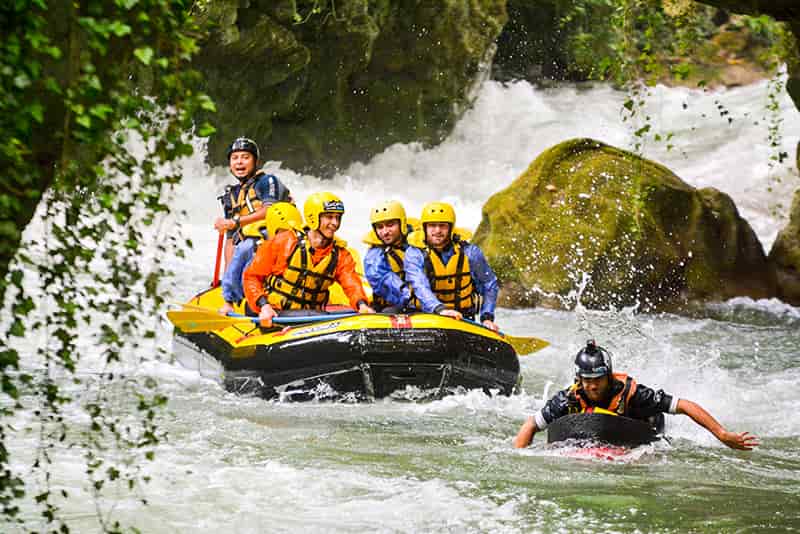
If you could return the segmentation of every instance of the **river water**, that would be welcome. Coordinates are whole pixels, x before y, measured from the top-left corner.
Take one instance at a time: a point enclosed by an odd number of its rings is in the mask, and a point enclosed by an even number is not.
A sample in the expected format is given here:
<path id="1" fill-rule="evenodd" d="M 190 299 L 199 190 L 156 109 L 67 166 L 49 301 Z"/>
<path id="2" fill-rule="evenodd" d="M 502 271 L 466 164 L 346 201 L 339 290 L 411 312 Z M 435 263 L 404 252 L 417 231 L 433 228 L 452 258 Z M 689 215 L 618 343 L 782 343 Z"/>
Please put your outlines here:
<path id="1" fill-rule="evenodd" d="M 498 323 L 508 333 L 546 338 L 552 346 L 522 358 L 523 392 L 508 398 L 469 391 L 426 404 L 388 399 L 369 404 L 269 402 L 227 394 L 217 383 L 167 360 L 131 364 L 127 372 L 157 378 L 170 401 L 161 424 L 170 434 L 144 469 L 154 478 L 133 496 L 121 491 L 100 503 L 116 519 L 147 532 L 281 532 L 293 530 L 336 532 L 780 532 L 800 530 L 800 420 L 795 413 L 800 394 L 800 310 L 776 301 L 754 301 L 743 298 L 713 305 L 692 317 L 639 314 L 634 310 L 590 311 L 580 306 L 569 312 L 535 309 L 498 311 Z M 633 128 L 620 120 L 619 109 L 626 96 L 607 87 L 538 90 L 525 83 L 505 85 L 485 83 L 474 106 L 443 145 L 430 149 L 414 145 L 396 145 L 366 164 L 356 164 L 329 183 L 298 174 L 274 161 L 267 165 L 287 183 L 300 203 L 310 191 L 326 188 L 342 195 L 347 209 L 341 234 L 354 245 L 367 229 L 369 205 L 384 198 L 399 198 L 413 216 L 427 200 L 443 199 L 456 204 L 460 225 L 475 229 L 486 198 L 510 183 L 543 149 L 575 136 L 593 137 L 618 146 L 630 146 Z M 800 134 L 800 118 L 786 97 L 781 95 L 781 114 L 771 119 L 764 110 L 769 89 L 766 83 L 718 93 L 656 88 L 647 105 L 656 127 L 674 134 L 671 151 L 663 143 L 649 142 L 644 151 L 695 186 L 714 186 L 730 194 L 768 248 L 786 219 L 787 200 L 800 181 L 788 164 L 769 167 L 768 123 L 781 120 L 780 149 L 793 154 Z M 590 336 L 614 352 L 616 369 L 634 375 L 638 381 L 701 404 L 730 430 L 749 431 L 760 437 L 762 446 L 750 453 L 729 450 L 684 416 L 667 416 L 667 441 L 639 448 L 615 460 L 580 459 L 548 445 L 540 434 L 528 450 L 514 451 L 510 442 L 525 417 L 571 380 L 573 355 Z M 218 210 L 214 197 L 228 180 L 223 169 L 206 169 L 200 154 L 189 161 L 178 204 L 190 214 L 184 225 L 196 248 L 183 260 L 175 260 L 174 300 L 183 300 L 210 283 L 216 239 L 210 223 Z M 64 507 L 75 532 L 96 532 L 95 502 L 86 488 L 81 450 L 56 450 L 55 486 L 66 488 L 74 496 Z M 21 432 L 11 437 L 20 471 L 37 436 Z M 83 372 L 92 372 L 93 352 L 87 341 Z M 66 414 L 75 426 L 86 423 L 77 409 Z M 22 429 L 33 416 L 22 411 L 15 422 Z M 169 330 L 156 342 L 169 348 Z"/>

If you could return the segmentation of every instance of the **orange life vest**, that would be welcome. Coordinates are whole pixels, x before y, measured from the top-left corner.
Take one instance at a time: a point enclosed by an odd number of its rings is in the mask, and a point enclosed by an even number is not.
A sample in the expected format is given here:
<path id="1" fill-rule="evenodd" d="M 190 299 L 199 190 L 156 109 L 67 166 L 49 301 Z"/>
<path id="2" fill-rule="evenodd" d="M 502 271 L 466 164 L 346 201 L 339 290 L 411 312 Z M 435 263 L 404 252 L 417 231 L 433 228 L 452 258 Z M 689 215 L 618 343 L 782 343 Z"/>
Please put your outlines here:
<path id="1" fill-rule="evenodd" d="M 602 408 L 620 415 L 625 415 L 628 409 L 629 402 L 635 393 L 637 386 L 636 380 L 624 373 L 613 373 L 612 379 L 624 383 L 623 388 L 609 401 L 608 405 Z M 592 407 L 588 404 L 581 393 L 581 388 L 580 383 L 576 381 L 570 388 L 568 395 L 569 399 L 569 413 L 583 413 L 591 410 Z"/>

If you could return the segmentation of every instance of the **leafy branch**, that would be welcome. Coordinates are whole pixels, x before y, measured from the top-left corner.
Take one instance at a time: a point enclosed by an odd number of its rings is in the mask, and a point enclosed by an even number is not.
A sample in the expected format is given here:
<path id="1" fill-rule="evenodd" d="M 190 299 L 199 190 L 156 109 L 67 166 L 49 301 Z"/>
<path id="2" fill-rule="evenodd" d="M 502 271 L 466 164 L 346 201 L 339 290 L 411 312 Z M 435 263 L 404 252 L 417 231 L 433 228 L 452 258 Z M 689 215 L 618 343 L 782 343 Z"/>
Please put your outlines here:
<path id="1" fill-rule="evenodd" d="M 205 31 L 194 19 L 189 0 L 129 0 L 66 2 L 20 0 L 0 6 L 0 23 L 5 30 L 0 41 L 0 161 L 5 177 L 0 189 L 0 292 L 8 313 L 0 349 L 0 378 L 3 400 L 0 404 L 0 500 L 6 524 L 22 523 L 21 506 L 38 509 L 41 523 L 35 530 L 70 531 L 59 507 L 70 492 L 53 490 L 53 453 L 65 446 L 85 451 L 86 473 L 97 499 L 98 520 L 103 531 L 121 531 L 123 527 L 99 504 L 106 487 L 121 483 L 131 491 L 147 478 L 140 475 L 142 462 L 153 458 L 154 447 L 167 437 L 158 424 L 158 415 L 167 402 L 154 380 L 125 371 L 132 361 L 153 357 L 157 325 L 153 319 L 166 300 L 161 281 L 170 274 L 163 261 L 190 245 L 168 221 L 174 188 L 181 179 L 179 161 L 193 152 L 188 134 L 198 111 L 214 111 L 214 103 L 198 89 L 200 76 L 189 64 Z M 10 423 L 18 412 L 33 413 L 40 441 L 25 479 L 11 468 L 19 433 Z M 23 229 L 36 213 L 41 236 L 19 248 Z M 88 423 L 71 422 L 65 408 L 84 410 Z M 133 403 L 139 416 L 132 419 L 126 406 Z M 209 135 L 214 128 L 199 124 L 198 132 Z M 85 373 L 99 365 L 103 371 Z"/>

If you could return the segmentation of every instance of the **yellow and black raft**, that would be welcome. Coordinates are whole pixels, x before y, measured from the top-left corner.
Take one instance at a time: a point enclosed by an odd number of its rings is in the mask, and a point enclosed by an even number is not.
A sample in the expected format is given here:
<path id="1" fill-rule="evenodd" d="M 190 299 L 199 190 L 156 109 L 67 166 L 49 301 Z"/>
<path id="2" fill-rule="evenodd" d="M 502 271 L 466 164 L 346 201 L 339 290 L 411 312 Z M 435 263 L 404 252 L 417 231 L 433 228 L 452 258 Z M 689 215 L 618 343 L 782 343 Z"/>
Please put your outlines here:
<path id="1" fill-rule="evenodd" d="M 166 313 L 175 327 L 174 346 L 176 356 L 182 364 L 219 377 L 229 391 L 287 400 L 304 400 L 324 398 L 351 398 L 355 400 L 370 400 L 407 392 L 415 398 L 439 397 L 459 390 L 480 389 L 507 395 L 513 392 L 518 382 L 520 366 L 517 353 L 531 353 L 548 345 L 540 339 L 505 336 L 468 321 L 460 321 L 434 314 L 403 315 L 338 313 L 308 317 L 278 317 L 274 329 L 262 329 L 252 317 L 219 315 L 216 311 L 223 303 L 219 288 L 213 288 L 194 297 L 180 308 Z"/>

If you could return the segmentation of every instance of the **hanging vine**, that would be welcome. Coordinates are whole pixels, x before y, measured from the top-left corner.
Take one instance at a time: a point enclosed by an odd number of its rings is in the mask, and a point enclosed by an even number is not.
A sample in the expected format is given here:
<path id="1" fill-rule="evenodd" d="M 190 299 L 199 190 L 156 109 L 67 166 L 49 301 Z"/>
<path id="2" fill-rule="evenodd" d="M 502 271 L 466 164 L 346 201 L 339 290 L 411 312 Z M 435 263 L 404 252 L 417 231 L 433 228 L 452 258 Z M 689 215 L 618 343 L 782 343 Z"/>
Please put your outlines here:
<path id="1" fill-rule="evenodd" d="M 197 88 L 201 77 L 189 65 L 203 31 L 194 20 L 189 0 L 129 0 L 69 2 L 18 0 L 0 5 L 0 127 L 0 166 L 5 169 L 0 194 L 0 294 L 4 298 L 3 335 L 0 341 L 0 381 L 2 385 L 0 432 L 0 499 L 4 524 L 17 530 L 70 532 L 70 523 L 61 509 L 72 497 L 52 469 L 64 447 L 83 451 L 86 478 L 95 497 L 98 524 L 106 533 L 124 530 L 103 498 L 112 490 L 134 491 L 147 479 L 142 470 L 165 436 L 157 417 L 167 401 L 152 378 L 127 372 L 138 359 L 155 357 L 156 313 L 166 302 L 161 280 L 169 274 L 163 261 L 188 245 L 177 228 L 166 232 L 165 217 L 170 211 L 173 187 L 181 180 L 177 161 L 193 152 L 187 133 L 194 129 L 193 118 L 200 110 L 213 111 L 214 103 Z M 22 230 L 32 219 L 38 239 L 22 241 Z M 28 435 L 39 436 L 34 450 L 23 446 Z M 207 135 L 214 131 L 209 125 L 197 125 L 196 134 Z M 21 474 L 20 462 L 29 463 Z"/>

